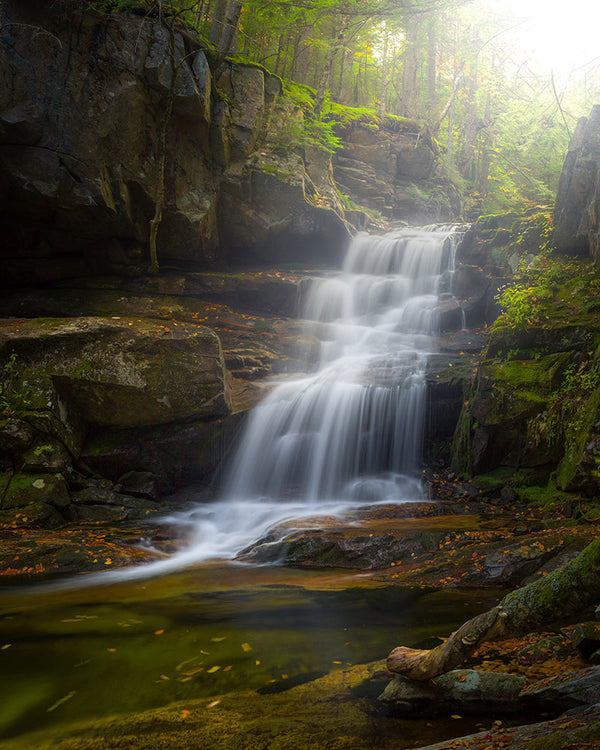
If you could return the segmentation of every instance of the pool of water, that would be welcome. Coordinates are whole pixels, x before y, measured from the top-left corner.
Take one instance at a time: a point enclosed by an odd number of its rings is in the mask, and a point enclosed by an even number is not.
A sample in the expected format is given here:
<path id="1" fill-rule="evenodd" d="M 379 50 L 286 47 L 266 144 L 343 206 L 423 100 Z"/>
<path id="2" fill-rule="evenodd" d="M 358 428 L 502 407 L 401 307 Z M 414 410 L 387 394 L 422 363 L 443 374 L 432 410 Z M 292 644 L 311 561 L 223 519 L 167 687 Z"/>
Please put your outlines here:
<path id="1" fill-rule="evenodd" d="M 149 580 L 62 591 L 47 587 L 4 589 L 0 594 L 0 662 L 1 668 L 0 739 L 14 738 L 28 731 L 78 720 L 146 709 L 171 703 L 251 689 L 266 695 L 348 666 L 383 659 L 395 645 L 418 645 L 436 636 L 446 636 L 460 623 L 497 602 L 496 592 L 433 591 L 381 585 L 364 573 L 302 571 L 221 563 L 208 563 L 183 572 Z"/>

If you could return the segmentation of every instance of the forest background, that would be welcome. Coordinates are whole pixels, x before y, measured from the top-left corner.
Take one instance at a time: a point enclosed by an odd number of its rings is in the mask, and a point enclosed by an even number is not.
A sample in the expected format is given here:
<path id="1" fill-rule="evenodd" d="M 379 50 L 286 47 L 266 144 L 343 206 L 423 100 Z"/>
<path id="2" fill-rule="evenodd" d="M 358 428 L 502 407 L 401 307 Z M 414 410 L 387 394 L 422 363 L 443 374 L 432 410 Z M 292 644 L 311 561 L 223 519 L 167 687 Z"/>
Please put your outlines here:
<path id="1" fill-rule="evenodd" d="M 153 0 L 95 0 L 94 6 L 103 10 L 122 10 L 164 14 L 193 26 L 221 58 L 228 56 L 258 64 L 282 78 L 286 92 L 303 112 L 303 123 L 290 122 L 288 136 L 334 151 L 339 143 L 335 128 L 355 120 L 374 127 L 392 127 L 398 118 L 414 119 L 438 144 L 441 169 L 462 191 L 466 218 L 553 204 L 564 156 L 577 119 L 587 113 L 600 94 L 600 57 L 594 55 L 590 15 L 598 12 L 572 4 L 569 10 L 550 4 L 487 0 L 262 0 L 173 0 L 169 5 Z"/>

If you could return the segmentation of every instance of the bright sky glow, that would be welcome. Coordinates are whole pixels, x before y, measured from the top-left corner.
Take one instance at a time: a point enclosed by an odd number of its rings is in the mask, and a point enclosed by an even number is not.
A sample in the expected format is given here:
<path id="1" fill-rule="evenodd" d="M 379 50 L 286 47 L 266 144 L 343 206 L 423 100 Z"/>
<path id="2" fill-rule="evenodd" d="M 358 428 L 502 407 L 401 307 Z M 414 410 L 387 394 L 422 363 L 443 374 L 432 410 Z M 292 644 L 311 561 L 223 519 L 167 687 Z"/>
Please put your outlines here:
<path id="1" fill-rule="evenodd" d="M 527 53 L 531 51 L 532 55 L 542 67 L 542 72 L 553 72 L 559 75 L 566 75 L 594 60 L 600 65 L 600 0 L 491 0 L 490 6 L 497 12 L 505 8 L 513 15 L 522 22 L 514 32 L 522 51 Z"/>

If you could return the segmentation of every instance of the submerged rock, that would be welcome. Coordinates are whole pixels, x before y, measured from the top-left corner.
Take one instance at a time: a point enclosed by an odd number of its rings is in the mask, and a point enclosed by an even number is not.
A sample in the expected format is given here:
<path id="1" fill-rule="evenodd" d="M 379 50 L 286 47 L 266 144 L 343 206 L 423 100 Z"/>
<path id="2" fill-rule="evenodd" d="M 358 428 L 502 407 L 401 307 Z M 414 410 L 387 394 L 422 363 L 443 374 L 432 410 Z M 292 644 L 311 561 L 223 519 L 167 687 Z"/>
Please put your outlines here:
<path id="1" fill-rule="evenodd" d="M 438 676 L 428 682 L 421 682 L 398 676 L 394 676 L 378 700 L 391 706 L 399 713 L 416 716 L 432 716 L 454 711 L 462 713 L 492 713 L 496 714 L 513 713 L 520 709 L 519 696 L 525 684 L 525 677 L 513 674 L 478 671 L 471 669 L 458 669 Z"/>

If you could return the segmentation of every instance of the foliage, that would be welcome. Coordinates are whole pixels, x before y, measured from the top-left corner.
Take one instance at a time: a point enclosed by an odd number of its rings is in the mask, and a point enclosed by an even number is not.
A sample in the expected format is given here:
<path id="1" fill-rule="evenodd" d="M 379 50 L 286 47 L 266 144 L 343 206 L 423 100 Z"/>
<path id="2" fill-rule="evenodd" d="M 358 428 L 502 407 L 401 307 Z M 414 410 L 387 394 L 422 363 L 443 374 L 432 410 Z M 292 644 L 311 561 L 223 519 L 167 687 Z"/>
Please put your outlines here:
<path id="1" fill-rule="evenodd" d="M 0 383 L 0 412 L 5 416 L 19 415 L 30 408 L 32 390 L 31 386 L 24 384 L 20 387 L 17 387 L 17 355 L 12 353 L 2 368 L 2 379 Z"/>
<path id="2" fill-rule="evenodd" d="M 536 74 L 510 30 L 518 25 L 511 17 L 490 12 L 489 1 L 441 0 L 417 0 L 409 5 L 383 4 L 378 0 L 349 0 L 341 4 L 333 0 L 246 0 L 241 9 L 236 47 L 230 51 L 234 59 L 256 64 L 283 79 L 286 94 L 304 114 L 304 125 L 291 121 L 285 135 L 296 146 L 314 146 L 333 154 L 339 146 L 339 128 L 358 122 L 364 127 L 400 132 L 411 126 L 422 136 L 430 132 L 439 144 L 444 173 L 460 188 L 470 219 L 483 212 L 503 212 L 553 201 L 569 136 L 564 119 L 565 109 L 575 118 L 587 113 L 594 93 L 584 72 L 574 77 L 558 96 L 551 76 Z M 240 0 L 171 0 L 165 4 L 152 0 L 88 0 L 94 8 L 155 15 L 172 13 L 191 26 L 215 49 L 224 24 L 222 13 Z"/>
<path id="3" fill-rule="evenodd" d="M 522 330 L 530 326 L 546 326 L 562 314 L 569 316 L 573 311 L 575 288 L 578 293 L 586 292 L 583 297 L 578 297 L 578 301 L 585 299 L 592 302 L 598 286 L 598 276 L 590 264 L 552 256 L 550 250 L 545 249 L 529 267 L 521 269 L 511 285 L 502 292 L 497 299 L 503 310 L 503 314 L 496 323 L 496 327 L 506 327 Z"/>

